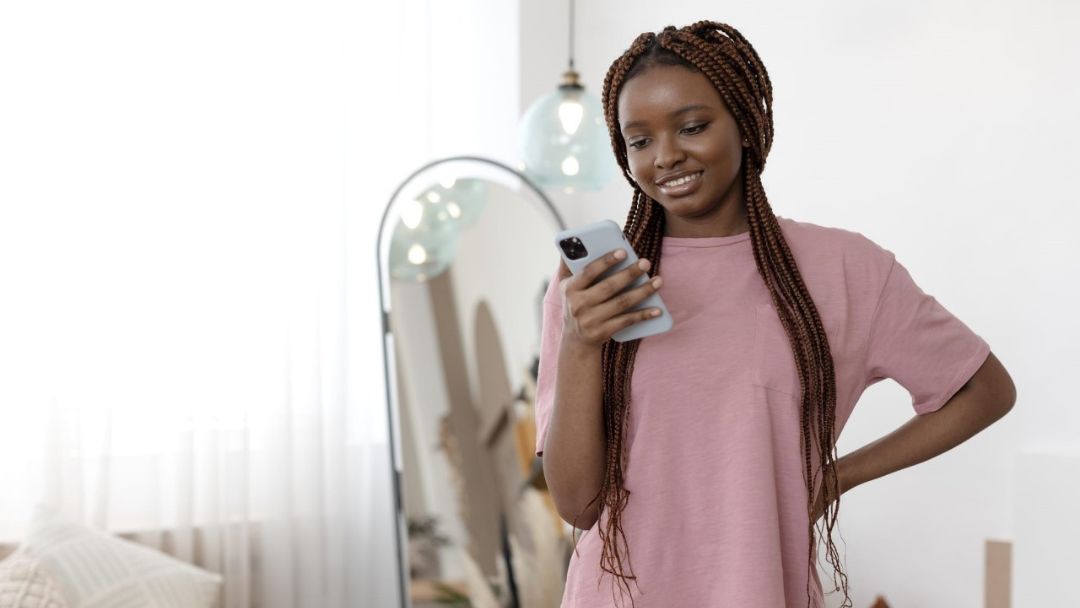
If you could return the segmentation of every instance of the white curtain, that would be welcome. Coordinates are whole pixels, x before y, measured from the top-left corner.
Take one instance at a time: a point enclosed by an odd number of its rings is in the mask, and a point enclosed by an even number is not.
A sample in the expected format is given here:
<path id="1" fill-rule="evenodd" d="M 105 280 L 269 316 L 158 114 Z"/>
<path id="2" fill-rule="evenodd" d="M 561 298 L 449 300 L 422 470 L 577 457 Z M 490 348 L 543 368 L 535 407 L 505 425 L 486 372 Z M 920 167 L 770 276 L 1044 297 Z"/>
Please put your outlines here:
<path id="1" fill-rule="evenodd" d="M 44 2 L 0 6 L 0 545 L 17 544 L 35 502 L 52 503 L 72 518 L 138 539 L 225 575 L 225 606 L 383 606 L 397 603 L 389 488 L 389 459 L 374 254 L 378 220 L 395 184 L 428 157 L 424 64 L 423 28 L 426 3 L 283 2 L 279 3 L 196 2 L 164 5 L 129 2 Z"/>
<path id="2" fill-rule="evenodd" d="M 40 1 L 0 3 L 0 546 L 18 543 L 35 502 L 50 502 L 81 521 L 126 534 L 225 574 L 225 606 L 395 606 L 399 600 L 375 252 L 379 220 L 393 189 L 410 171 L 436 157 L 477 153 L 510 162 L 518 109 L 518 4 L 492 0 L 361 2 L 322 0 L 261 3 L 238 0 L 198 0 L 182 3 Z"/>

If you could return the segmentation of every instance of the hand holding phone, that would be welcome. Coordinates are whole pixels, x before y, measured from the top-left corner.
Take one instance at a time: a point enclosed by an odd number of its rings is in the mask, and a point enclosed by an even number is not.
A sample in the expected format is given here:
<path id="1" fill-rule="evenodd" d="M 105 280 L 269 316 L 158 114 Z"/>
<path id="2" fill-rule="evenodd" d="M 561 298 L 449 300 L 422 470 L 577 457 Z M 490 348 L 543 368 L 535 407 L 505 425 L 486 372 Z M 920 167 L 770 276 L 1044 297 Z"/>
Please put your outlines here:
<path id="1" fill-rule="evenodd" d="M 669 331 L 673 325 L 673 320 L 658 293 L 660 277 L 649 278 L 647 272 L 651 265 L 648 260 L 640 260 L 614 221 L 606 220 L 558 233 L 554 239 L 563 259 L 559 277 L 561 281 L 568 281 L 564 290 L 564 327 L 583 342 L 598 347 L 611 338 L 619 343 Z M 626 254 L 620 258 L 615 255 L 618 250 Z"/>

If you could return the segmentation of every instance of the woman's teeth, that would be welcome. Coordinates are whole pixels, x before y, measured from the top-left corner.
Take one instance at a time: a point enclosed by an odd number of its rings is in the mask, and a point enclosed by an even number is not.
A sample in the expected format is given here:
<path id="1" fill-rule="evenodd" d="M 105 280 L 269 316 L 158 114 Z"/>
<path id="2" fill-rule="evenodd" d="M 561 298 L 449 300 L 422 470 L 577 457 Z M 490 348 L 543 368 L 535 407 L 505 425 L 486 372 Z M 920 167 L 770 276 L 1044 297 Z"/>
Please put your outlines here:
<path id="1" fill-rule="evenodd" d="M 689 182 L 693 180 L 698 178 L 701 174 L 701 172 L 697 172 L 689 175 L 662 183 L 661 185 L 665 187 L 672 187 L 681 185 Z"/>

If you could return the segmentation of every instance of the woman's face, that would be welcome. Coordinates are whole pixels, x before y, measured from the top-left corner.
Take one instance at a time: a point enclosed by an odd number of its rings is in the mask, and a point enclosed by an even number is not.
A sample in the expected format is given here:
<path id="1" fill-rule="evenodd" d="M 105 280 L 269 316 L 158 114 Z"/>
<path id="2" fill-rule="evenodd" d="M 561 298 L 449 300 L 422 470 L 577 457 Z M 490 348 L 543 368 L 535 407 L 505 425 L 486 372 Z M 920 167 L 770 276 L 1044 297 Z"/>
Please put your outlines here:
<path id="1" fill-rule="evenodd" d="M 619 126 L 626 148 L 630 173 L 640 188 L 666 210 L 667 236 L 717 236 L 744 231 L 746 225 L 742 182 L 740 178 L 742 138 L 735 121 L 714 86 L 701 72 L 680 66 L 654 65 L 623 84 L 618 101 Z"/>

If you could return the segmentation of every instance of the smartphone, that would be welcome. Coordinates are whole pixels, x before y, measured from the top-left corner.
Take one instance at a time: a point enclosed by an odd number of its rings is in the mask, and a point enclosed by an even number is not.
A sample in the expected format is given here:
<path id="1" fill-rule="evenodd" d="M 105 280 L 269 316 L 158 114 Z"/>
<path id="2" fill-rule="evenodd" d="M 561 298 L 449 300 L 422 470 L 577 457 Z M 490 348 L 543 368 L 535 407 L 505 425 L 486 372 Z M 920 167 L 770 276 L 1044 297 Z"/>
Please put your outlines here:
<path id="1" fill-rule="evenodd" d="M 562 231 L 555 235 L 555 243 L 566 264 L 573 274 L 577 275 L 591 262 L 616 249 L 624 249 L 628 255 L 621 262 L 609 268 L 598 278 L 596 283 L 637 263 L 639 258 L 629 242 L 625 238 L 622 230 L 613 220 L 603 220 L 594 223 Z M 635 323 L 613 334 L 612 339 L 618 342 L 624 342 L 666 332 L 673 327 L 673 319 L 658 293 L 654 293 L 630 310 L 641 310 L 647 308 L 660 308 L 661 315 Z M 650 279 L 648 273 L 644 273 L 622 291 L 627 291 L 643 285 Z"/>

